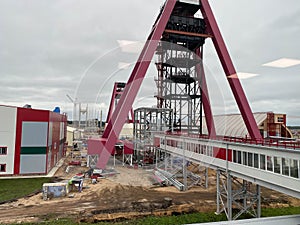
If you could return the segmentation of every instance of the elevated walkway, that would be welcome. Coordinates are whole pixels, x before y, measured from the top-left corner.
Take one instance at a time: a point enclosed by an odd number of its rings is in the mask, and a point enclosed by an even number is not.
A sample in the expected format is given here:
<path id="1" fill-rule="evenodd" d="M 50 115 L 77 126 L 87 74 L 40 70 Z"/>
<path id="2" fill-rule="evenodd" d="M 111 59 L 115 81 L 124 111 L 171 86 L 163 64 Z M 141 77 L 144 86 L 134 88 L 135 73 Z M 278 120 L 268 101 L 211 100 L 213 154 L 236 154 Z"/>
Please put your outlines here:
<path id="1" fill-rule="evenodd" d="M 300 170 L 299 166 L 300 162 L 300 151 L 292 149 L 278 148 L 230 142 L 195 138 L 179 136 L 157 135 L 154 137 L 159 138 L 161 150 L 180 156 L 184 156 L 187 160 L 205 165 L 210 168 L 219 169 L 222 171 L 230 172 L 231 175 L 268 188 L 281 192 L 300 199 L 300 180 L 299 178 Z"/>

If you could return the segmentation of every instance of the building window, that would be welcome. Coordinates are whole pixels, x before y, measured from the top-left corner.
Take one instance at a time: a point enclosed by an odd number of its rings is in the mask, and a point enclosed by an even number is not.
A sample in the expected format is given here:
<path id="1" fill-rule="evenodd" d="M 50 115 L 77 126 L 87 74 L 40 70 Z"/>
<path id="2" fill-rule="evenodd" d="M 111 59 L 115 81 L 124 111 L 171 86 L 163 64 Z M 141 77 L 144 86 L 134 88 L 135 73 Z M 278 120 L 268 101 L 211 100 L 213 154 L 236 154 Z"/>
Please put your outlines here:
<path id="1" fill-rule="evenodd" d="M 7 153 L 7 147 L 0 147 L 0 155 L 6 155 Z"/>
<path id="2" fill-rule="evenodd" d="M 6 172 L 6 164 L 0 164 L 0 172 Z"/>
<path id="3" fill-rule="evenodd" d="M 277 120 L 277 122 L 282 123 L 284 122 L 284 118 L 282 117 L 278 117 Z"/>

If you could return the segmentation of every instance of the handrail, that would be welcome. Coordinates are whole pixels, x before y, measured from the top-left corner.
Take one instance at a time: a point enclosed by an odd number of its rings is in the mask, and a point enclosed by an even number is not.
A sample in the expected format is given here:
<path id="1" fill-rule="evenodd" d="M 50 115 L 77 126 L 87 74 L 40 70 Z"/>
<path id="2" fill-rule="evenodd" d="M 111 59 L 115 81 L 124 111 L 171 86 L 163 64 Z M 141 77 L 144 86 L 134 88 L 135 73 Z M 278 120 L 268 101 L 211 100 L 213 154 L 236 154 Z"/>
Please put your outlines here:
<path id="1" fill-rule="evenodd" d="M 280 148 L 292 149 L 296 149 L 300 150 L 300 141 L 298 140 L 281 140 L 273 138 L 272 137 L 261 140 L 256 140 L 249 138 L 236 137 L 224 136 L 219 136 L 221 135 L 217 136 L 212 140 L 226 141 L 227 142 L 241 143 L 255 145 L 266 146 Z M 185 133 L 181 131 L 177 131 L 172 132 L 166 132 L 165 135 L 169 135 L 178 136 L 188 137 L 205 139 L 209 139 L 211 138 L 207 135 L 191 134 Z"/>
<path id="2" fill-rule="evenodd" d="M 162 150 L 179 156 L 184 157 L 188 160 L 204 164 L 213 169 L 221 169 L 225 171 L 229 171 L 236 176 L 250 181 L 295 197 L 300 198 L 300 193 L 299 189 L 300 183 L 300 152 L 298 149 L 284 148 L 280 148 L 273 146 L 267 146 L 233 142 L 198 138 L 180 135 L 175 135 L 155 134 L 154 137 L 160 139 L 158 147 Z"/>

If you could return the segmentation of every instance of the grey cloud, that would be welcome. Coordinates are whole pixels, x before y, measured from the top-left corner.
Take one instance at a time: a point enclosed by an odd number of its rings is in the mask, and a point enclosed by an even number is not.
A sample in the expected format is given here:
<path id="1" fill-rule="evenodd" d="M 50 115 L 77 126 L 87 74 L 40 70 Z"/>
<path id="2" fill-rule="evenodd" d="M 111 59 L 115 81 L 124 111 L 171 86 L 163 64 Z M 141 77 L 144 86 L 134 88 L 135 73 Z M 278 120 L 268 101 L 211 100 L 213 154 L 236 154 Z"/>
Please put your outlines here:
<path id="1" fill-rule="evenodd" d="M 134 63 L 138 55 L 122 54 L 117 48 L 117 40 L 145 41 L 162 4 L 164 0 L 127 0 L 123 1 L 75 0 L 29 0 L 25 1 L 13 0 L 1 0 L 0 5 L 0 25 L 1 29 L 0 42 L 0 81 L 2 85 L 0 92 L 1 104 L 16 104 L 23 105 L 30 102 L 37 108 L 52 107 L 60 104 L 69 113 L 72 109 L 72 104 L 65 98 L 67 94 L 106 107 L 109 103 L 114 81 L 126 81 L 133 67 L 123 70 L 118 70 L 118 62 Z M 298 100 L 299 92 L 299 66 L 286 69 L 278 69 L 262 67 L 263 63 L 283 57 L 288 57 L 300 59 L 299 44 L 300 34 L 300 7 L 299 0 L 228 0 L 224 1 L 210 1 L 221 30 L 237 71 L 257 73 L 261 76 L 241 81 L 254 112 L 256 111 L 280 110 L 292 115 L 300 115 Z M 206 40 L 205 49 L 205 63 L 209 69 L 207 73 L 210 93 L 215 112 L 237 112 L 237 108 L 228 84 L 210 40 Z M 150 106 L 155 100 L 150 99 L 156 90 L 153 76 L 157 75 L 153 63 L 147 74 L 150 78 L 146 78 L 137 99 Z M 92 64 L 97 58 L 102 58 L 96 64 Z"/>

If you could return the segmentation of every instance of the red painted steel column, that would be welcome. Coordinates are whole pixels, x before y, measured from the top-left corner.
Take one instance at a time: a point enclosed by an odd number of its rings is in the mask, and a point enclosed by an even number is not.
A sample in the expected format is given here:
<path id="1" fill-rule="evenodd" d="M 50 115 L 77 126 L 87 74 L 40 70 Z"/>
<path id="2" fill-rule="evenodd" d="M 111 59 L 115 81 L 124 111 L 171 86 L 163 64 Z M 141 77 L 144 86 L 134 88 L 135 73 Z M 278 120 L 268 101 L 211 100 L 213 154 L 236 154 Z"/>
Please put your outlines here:
<path id="1" fill-rule="evenodd" d="M 115 83 L 114 86 L 113 90 L 110 104 L 109 109 L 107 116 L 106 122 L 108 122 L 110 119 L 112 115 L 114 106 L 115 98 L 117 87 L 117 83 Z"/>
<path id="2" fill-rule="evenodd" d="M 104 132 L 102 137 L 107 140 L 104 144 L 97 165 L 100 168 L 105 168 L 105 167 L 114 148 L 116 142 L 129 112 L 132 107 L 135 98 L 138 92 L 144 77 L 154 54 L 156 50 L 157 46 L 176 3 L 176 0 L 168 0 L 165 4 L 162 12 L 155 24 L 145 44 L 137 62 L 126 85 L 122 95 Z"/>
<path id="3" fill-rule="evenodd" d="M 212 112 L 211 107 L 208 90 L 206 80 L 203 64 L 202 62 L 201 64 L 197 64 L 196 68 L 197 72 L 197 76 L 200 76 L 201 81 L 202 99 L 203 107 L 206 121 L 208 132 L 209 138 L 211 139 L 215 139 L 216 137 L 216 133 L 214 121 Z M 203 60 L 203 48 L 201 52 L 200 48 L 198 49 L 196 49 L 196 55 L 199 56 L 200 59 Z"/>
<path id="4" fill-rule="evenodd" d="M 217 24 L 210 6 L 208 0 L 200 0 L 200 9 L 208 27 L 209 31 L 213 35 L 212 40 L 215 47 L 228 81 L 244 121 L 248 131 L 252 139 L 261 140 L 261 135 L 253 115 L 249 104 L 243 89 L 237 75 L 233 64 L 220 31 Z"/>
<path id="5" fill-rule="evenodd" d="M 17 109 L 16 120 L 16 131 L 15 136 L 16 134 L 15 141 L 15 148 L 14 165 L 14 175 L 16 175 L 20 174 L 20 169 L 21 151 L 22 133 L 22 108 L 18 108 L 17 106 L 16 111 Z"/>

